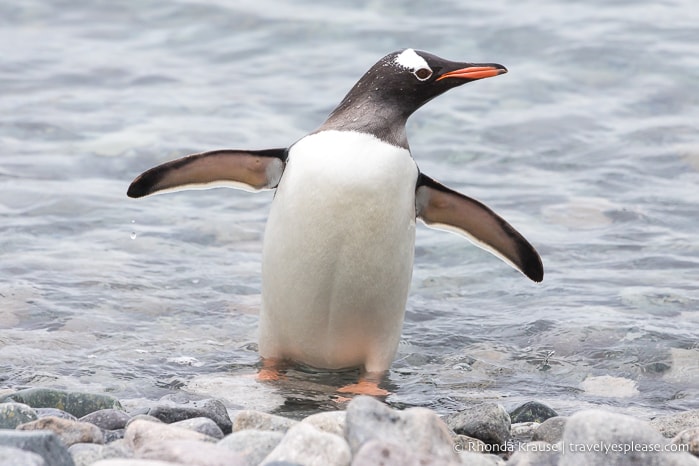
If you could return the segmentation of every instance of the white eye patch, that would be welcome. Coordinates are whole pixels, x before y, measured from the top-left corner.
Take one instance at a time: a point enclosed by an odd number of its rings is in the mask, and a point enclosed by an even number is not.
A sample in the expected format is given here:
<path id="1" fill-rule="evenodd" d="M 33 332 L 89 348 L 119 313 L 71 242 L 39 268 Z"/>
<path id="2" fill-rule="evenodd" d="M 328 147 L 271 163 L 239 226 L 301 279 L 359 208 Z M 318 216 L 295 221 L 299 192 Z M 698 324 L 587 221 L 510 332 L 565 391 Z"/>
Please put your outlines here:
<path id="1" fill-rule="evenodd" d="M 430 69 L 426 61 L 412 49 L 406 49 L 397 56 L 396 55 L 395 62 L 396 64 L 404 68 L 414 71 L 424 68 Z"/>

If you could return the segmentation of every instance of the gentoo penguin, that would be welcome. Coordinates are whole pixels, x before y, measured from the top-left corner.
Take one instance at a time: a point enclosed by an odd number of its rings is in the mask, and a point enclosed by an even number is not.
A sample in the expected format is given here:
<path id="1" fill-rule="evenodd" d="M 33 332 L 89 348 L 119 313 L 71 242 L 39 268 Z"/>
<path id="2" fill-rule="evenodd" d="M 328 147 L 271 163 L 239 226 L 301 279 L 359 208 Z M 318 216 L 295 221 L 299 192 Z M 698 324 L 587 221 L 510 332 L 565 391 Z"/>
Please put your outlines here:
<path id="1" fill-rule="evenodd" d="M 259 324 L 259 354 L 271 366 L 280 361 L 292 361 L 323 369 L 361 368 L 365 377 L 342 391 L 386 394 L 376 383 L 391 364 L 399 342 L 413 266 L 416 217 L 431 227 L 457 232 L 537 282 L 543 280 L 543 265 L 537 252 L 521 234 L 484 204 L 452 190 L 420 172 L 409 150 L 405 127 L 407 118 L 425 103 L 448 90 L 465 83 L 506 73 L 503 65 L 452 62 L 425 52 L 408 49 L 388 54 L 368 70 L 319 128 L 286 148 L 259 150 L 219 150 L 190 155 L 152 168 L 136 178 L 128 189 L 128 196 L 136 198 L 166 191 L 226 186 L 251 191 L 276 189 L 265 231 L 262 260 L 262 302 Z"/>

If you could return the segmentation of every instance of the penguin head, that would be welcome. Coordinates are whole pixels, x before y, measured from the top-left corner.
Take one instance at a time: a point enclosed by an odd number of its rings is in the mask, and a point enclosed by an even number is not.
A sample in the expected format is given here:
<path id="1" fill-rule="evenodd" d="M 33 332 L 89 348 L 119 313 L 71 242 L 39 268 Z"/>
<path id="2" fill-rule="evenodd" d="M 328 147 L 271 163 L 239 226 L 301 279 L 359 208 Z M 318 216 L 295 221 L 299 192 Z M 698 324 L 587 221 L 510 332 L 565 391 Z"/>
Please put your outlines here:
<path id="1" fill-rule="evenodd" d="M 408 48 L 404 50 L 392 53 L 383 58 L 368 71 L 363 79 L 368 78 L 377 84 L 376 88 L 389 99 L 403 102 L 402 108 L 411 113 L 435 97 L 450 89 L 472 81 L 495 76 L 506 73 L 507 69 L 502 65 L 494 63 L 479 63 L 457 62 L 444 59 L 429 53 Z M 378 82 L 383 82 L 383 90 L 378 86 Z"/>
<path id="2" fill-rule="evenodd" d="M 387 55 L 371 67 L 352 88 L 318 131 L 331 129 L 352 130 L 369 133 L 396 145 L 407 148 L 407 140 L 404 128 L 406 120 L 418 109 L 427 102 L 450 89 L 469 82 L 506 73 L 507 69 L 500 64 L 455 62 L 443 59 L 429 53 L 410 49 L 405 49 Z"/>

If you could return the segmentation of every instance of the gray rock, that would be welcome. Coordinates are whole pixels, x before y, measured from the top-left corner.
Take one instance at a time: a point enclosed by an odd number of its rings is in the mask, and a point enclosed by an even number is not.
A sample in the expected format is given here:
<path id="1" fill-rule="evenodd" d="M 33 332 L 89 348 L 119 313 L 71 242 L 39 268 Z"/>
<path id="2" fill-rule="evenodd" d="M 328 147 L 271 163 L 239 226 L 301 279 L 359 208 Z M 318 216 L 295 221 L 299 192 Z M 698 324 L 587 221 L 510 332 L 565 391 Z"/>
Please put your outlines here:
<path id="1" fill-rule="evenodd" d="M 376 440 L 371 440 L 364 443 L 357 453 L 353 456 L 352 466 L 444 466 L 441 461 L 424 454 L 414 452 L 401 445 L 395 443 Z M 459 463 L 451 463 L 456 465 Z"/>
<path id="2" fill-rule="evenodd" d="M 671 443 L 674 445 L 681 445 L 686 446 L 688 452 L 695 456 L 699 457 L 699 427 L 694 427 L 696 428 L 687 429 L 679 433 L 672 439 Z"/>
<path id="3" fill-rule="evenodd" d="M 67 412 L 79 418 L 97 410 L 109 408 L 121 409 L 121 405 L 116 398 L 106 395 L 77 392 L 70 392 L 62 390 L 43 388 L 31 388 L 12 393 L 0 398 L 0 403 L 7 401 L 12 401 L 26 404 L 34 408 L 56 408 Z"/>
<path id="4" fill-rule="evenodd" d="M 322 431 L 335 434 L 335 435 L 344 436 L 344 430 L 346 415 L 346 411 L 329 411 L 327 412 L 322 412 L 311 415 L 305 418 L 301 421 L 313 425 Z"/>
<path id="5" fill-rule="evenodd" d="M 258 466 L 264 459 L 281 441 L 285 434 L 278 432 L 266 431 L 251 429 L 246 429 L 228 435 L 218 442 L 219 445 L 230 449 L 236 452 L 242 456 L 247 466 Z"/>
<path id="6" fill-rule="evenodd" d="M 544 441 L 553 444 L 558 442 L 561 440 L 568 417 L 564 416 L 559 416 L 550 418 L 542 423 L 534 430 L 532 438 L 533 441 Z"/>
<path id="7" fill-rule="evenodd" d="M 217 424 L 224 434 L 232 433 L 232 424 L 225 406 L 221 401 L 213 399 L 206 399 L 208 400 L 192 401 L 185 404 L 178 404 L 171 402 L 163 402 L 151 408 L 148 413 L 149 415 L 157 418 L 168 424 L 192 418 L 201 417 L 206 417 L 211 419 Z"/>
<path id="8" fill-rule="evenodd" d="M 29 406 L 23 403 L 11 402 L 0 403 L 0 429 L 14 429 L 19 425 L 28 422 L 36 420 L 38 417 L 36 412 Z"/>
<path id="9" fill-rule="evenodd" d="M 171 425 L 195 431 L 215 438 L 220 440 L 225 436 L 219 426 L 212 420 L 206 417 L 198 417 L 172 423 Z"/>
<path id="10" fill-rule="evenodd" d="M 129 428 L 127 427 L 133 422 L 137 420 L 144 420 L 149 422 L 160 423 L 164 423 L 159 419 L 154 417 L 146 414 L 139 414 L 130 418 L 127 422 L 125 428 Z"/>
<path id="11" fill-rule="evenodd" d="M 534 401 L 530 401 L 516 408 L 511 412 L 509 414 L 511 419 L 511 423 L 534 422 L 541 423 L 552 417 L 558 416 L 555 410 L 544 404 Z"/>
<path id="12" fill-rule="evenodd" d="M 188 440 L 193 441 L 216 442 L 215 438 L 194 431 L 166 424 L 152 422 L 145 420 L 137 420 L 132 422 L 127 426 L 124 439 L 129 447 L 135 451 L 137 451 L 144 446 L 158 442 L 171 440 L 184 441 Z"/>
<path id="13" fill-rule="evenodd" d="M 433 412 L 425 408 L 410 408 L 403 411 L 394 410 L 373 398 L 366 396 L 357 396 L 348 404 L 345 427 L 345 436 L 353 453 L 357 453 L 365 443 L 374 440 L 384 443 L 391 443 L 399 445 L 418 455 L 430 457 L 442 462 L 442 464 L 458 463 L 459 459 L 453 445 L 449 431 L 443 421 Z"/>
<path id="14" fill-rule="evenodd" d="M 349 446 L 344 438 L 320 430 L 310 424 L 304 423 L 296 423 L 286 434 L 281 441 L 270 453 L 260 465 L 264 466 L 277 461 L 296 462 L 308 466 L 349 466 L 352 455 Z"/>
<path id="15" fill-rule="evenodd" d="M 76 417 L 69 413 L 60 409 L 54 408 L 36 408 L 34 409 L 39 419 L 40 418 L 47 417 L 51 416 L 66 419 L 73 421 L 79 420 Z"/>
<path id="16" fill-rule="evenodd" d="M 46 463 L 42 457 L 35 453 L 12 447 L 0 446 L 0 466 L 46 466 Z"/>
<path id="17" fill-rule="evenodd" d="M 104 430 L 110 430 L 125 429 L 127 422 L 132 418 L 127 413 L 121 410 L 113 409 L 102 409 L 88 414 L 79 419 L 82 422 L 88 422 Z"/>
<path id="18" fill-rule="evenodd" d="M 181 466 L 181 463 L 175 463 L 156 460 L 140 459 L 111 459 L 101 460 L 90 466 Z"/>
<path id="19" fill-rule="evenodd" d="M 510 430 L 510 442 L 518 441 L 519 442 L 527 442 L 531 441 L 533 434 L 536 429 L 540 424 L 537 422 L 522 422 L 520 423 L 512 424 Z"/>
<path id="20" fill-rule="evenodd" d="M 692 410 L 689 411 L 658 417 L 651 420 L 650 424 L 660 432 L 664 437 L 673 438 L 682 431 L 690 428 L 699 427 L 699 410 Z"/>
<path id="21" fill-rule="evenodd" d="M 488 446 L 481 440 L 470 437 L 464 435 L 456 434 L 452 439 L 454 444 L 454 448 L 458 453 L 467 452 L 480 453 L 484 453 L 488 451 Z"/>
<path id="22" fill-rule="evenodd" d="M 232 450 L 217 445 L 212 443 L 192 440 L 169 440 L 146 444 L 138 452 L 139 457 L 145 459 L 151 459 L 176 463 L 192 466 L 243 466 L 246 464 L 241 456 Z"/>
<path id="23" fill-rule="evenodd" d="M 495 455 L 491 454 L 482 454 L 470 452 L 464 452 L 460 454 L 461 462 L 461 466 L 505 466 L 505 461 L 499 457 Z"/>
<path id="24" fill-rule="evenodd" d="M 501 405 L 494 403 L 487 402 L 472 407 L 457 413 L 451 414 L 445 418 L 447 425 L 456 433 L 479 439 L 487 444 L 494 445 L 504 445 L 510 437 L 510 430 L 511 424 L 509 415 Z"/>
<path id="25" fill-rule="evenodd" d="M 507 462 L 507 466 L 558 466 L 563 448 L 563 444 L 552 444 L 545 442 L 536 441 L 521 445 L 512 455 Z"/>
<path id="26" fill-rule="evenodd" d="M 594 466 L 603 464 L 609 466 L 629 466 L 633 465 L 656 466 L 699 466 L 699 460 L 686 453 L 676 453 L 656 450 L 665 448 L 670 442 L 647 423 L 629 416 L 597 410 L 586 410 L 577 413 L 570 417 L 566 424 L 562 439 L 565 448 L 558 466 Z M 622 451 L 628 448 L 632 451 Z"/>
<path id="27" fill-rule="evenodd" d="M 0 446 L 8 446 L 35 453 L 43 458 L 46 464 L 50 466 L 74 466 L 72 458 L 65 447 L 54 433 L 49 431 L 22 431 L 0 430 Z"/>
<path id="28" fill-rule="evenodd" d="M 134 454 L 126 445 L 124 441 L 116 441 L 108 445 L 90 444 L 81 443 L 72 445 L 68 450 L 72 457 L 76 466 L 87 466 L 92 464 L 97 461 L 104 459 L 117 458 L 132 458 Z"/>
<path id="29" fill-rule="evenodd" d="M 104 438 L 104 443 L 110 443 L 120 439 L 123 439 L 125 434 L 125 429 L 117 429 L 115 430 L 102 430 Z"/>
<path id="30" fill-rule="evenodd" d="M 247 429 L 263 430 L 277 432 L 287 432 L 293 426 L 299 422 L 297 421 L 280 416 L 265 413 L 252 410 L 243 410 L 238 412 L 233 421 L 232 431 L 236 432 Z"/>
<path id="31" fill-rule="evenodd" d="M 17 430 L 33 431 L 38 430 L 48 430 L 54 432 L 58 437 L 66 446 L 70 446 L 76 443 L 104 443 L 104 438 L 101 430 L 92 424 L 50 416 L 17 426 Z"/>

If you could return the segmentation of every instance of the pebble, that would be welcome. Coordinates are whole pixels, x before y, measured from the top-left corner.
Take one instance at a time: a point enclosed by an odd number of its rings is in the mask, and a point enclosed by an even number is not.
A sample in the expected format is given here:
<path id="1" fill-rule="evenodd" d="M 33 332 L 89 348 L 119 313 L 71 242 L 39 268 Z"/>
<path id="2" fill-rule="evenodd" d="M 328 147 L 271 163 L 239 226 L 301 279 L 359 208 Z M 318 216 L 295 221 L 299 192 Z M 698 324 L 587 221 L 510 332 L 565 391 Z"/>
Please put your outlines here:
<path id="1" fill-rule="evenodd" d="M 695 427 L 693 428 L 687 429 L 679 433 L 672 439 L 671 443 L 675 445 L 688 445 L 688 452 L 695 456 L 699 457 L 699 427 Z"/>
<path id="2" fill-rule="evenodd" d="M 486 402 L 450 415 L 445 418 L 447 425 L 456 433 L 479 439 L 490 445 L 504 445 L 510 437 L 511 420 L 509 415 L 506 411 L 503 406 L 495 403 Z"/>
<path id="3" fill-rule="evenodd" d="M 349 466 L 352 455 L 350 448 L 345 439 L 339 436 L 322 431 L 308 423 L 298 423 L 290 428 L 279 444 L 273 449 L 260 465 L 264 466 L 277 461 L 297 462 L 306 466 Z"/>
<path id="4" fill-rule="evenodd" d="M 187 419 L 170 424 L 172 426 L 180 427 L 201 433 L 220 440 L 225 436 L 221 429 L 212 419 L 205 417 L 197 417 L 193 418 Z"/>
<path id="5" fill-rule="evenodd" d="M 0 404 L 0 429 L 15 429 L 18 425 L 38 419 L 37 414 L 30 406 L 22 403 L 8 402 Z"/>
<path id="6" fill-rule="evenodd" d="M 545 404 L 534 401 L 530 401 L 516 408 L 511 412 L 509 414 L 511 419 L 511 423 L 536 422 L 541 423 L 550 418 L 558 416 L 557 412 Z"/>
<path id="7" fill-rule="evenodd" d="M 186 401 L 184 392 L 174 399 L 162 399 L 145 408 L 130 406 L 130 414 L 122 410 L 119 401 L 110 397 L 49 389 L 30 389 L 17 392 L 4 391 L 0 405 L 0 466 L 224 466 L 374 466 L 584 466 L 602 464 L 613 466 L 647 465 L 652 466 L 699 466 L 699 410 L 658 417 L 649 422 L 601 410 L 580 411 L 570 416 L 547 416 L 555 412 L 542 403 L 530 402 L 518 407 L 509 415 L 500 404 L 486 402 L 447 416 L 443 420 L 426 408 L 394 409 L 371 397 L 357 396 L 349 403 L 346 410 L 316 413 L 300 421 L 253 410 L 228 411 L 219 400 Z M 647 451 L 681 444 L 689 452 Z M 636 445 L 636 450 L 629 452 L 612 451 L 612 446 Z M 79 419 L 74 416 L 88 410 Z"/>
<path id="8" fill-rule="evenodd" d="M 0 399 L 0 403 L 7 401 L 13 401 L 26 404 L 34 408 L 56 408 L 67 412 L 78 418 L 101 409 L 112 408 L 121 409 L 121 405 L 117 399 L 108 395 L 94 394 L 79 392 L 70 392 L 61 390 L 46 388 L 29 388 L 6 395 Z"/>
<path id="9" fill-rule="evenodd" d="M 243 466 L 246 464 L 242 456 L 231 450 L 213 443 L 193 440 L 184 440 L 178 439 L 150 443 L 146 444 L 139 449 L 138 454 L 139 458 L 173 462 L 190 466 Z"/>
<path id="10" fill-rule="evenodd" d="M 29 431 L 44 430 L 53 431 L 66 446 L 70 446 L 76 443 L 104 443 L 104 437 L 101 430 L 96 426 L 89 423 L 70 420 L 52 416 L 48 416 L 31 422 L 20 425 L 15 429 Z"/>
<path id="11" fill-rule="evenodd" d="M 188 440 L 193 441 L 216 442 L 215 438 L 190 430 L 180 427 L 173 426 L 161 423 L 156 423 L 141 419 L 133 422 L 128 425 L 126 429 L 124 439 L 129 446 L 136 451 L 152 443 L 163 441 L 174 440 L 183 441 Z"/>
<path id="12" fill-rule="evenodd" d="M 532 437 L 532 441 L 543 441 L 552 444 L 559 442 L 561 440 L 568 417 L 562 416 L 557 416 L 548 419 L 539 425 L 534 431 Z"/>
<path id="13" fill-rule="evenodd" d="M 561 458 L 562 450 L 562 445 L 555 447 L 546 442 L 540 441 L 536 441 L 525 444 L 526 446 L 515 451 L 507 462 L 507 466 L 558 466 Z"/>
<path id="14" fill-rule="evenodd" d="M 699 427 L 699 410 L 692 410 L 684 412 L 658 417 L 651 420 L 650 424 L 664 436 L 668 438 L 673 438 L 682 431 L 694 427 Z"/>
<path id="15" fill-rule="evenodd" d="M 348 404 L 346 416 L 345 434 L 352 452 L 356 454 L 366 442 L 374 440 L 384 443 L 392 443 L 400 446 L 418 455 L 423 455 L 431 457 L 445 465 L 459 462 L 458 455 L 454 448 L 448 428 L 440 418 L 433 412 L 425 408 L 410 408 L 403 411 L 394 410 L 373 398 L 366 396 L 357 396 Z"/>
<path id="16" fill-rule="evenodd" d="M 80 422 L 88 422 L 104 430 L 113 430 L 124 429 L 127 423 L 131 418 L 126 412 L 116 409 L 103 409 L 88 414 L 80 418 Z"/>
<path id="17" fill-rule="evenodd" d="M 46 463 L 42 457 L 35 453 L 21 450 L 21 449 L 12 447 L 0 446 L 0 465 L 5 466 L 46 466 Z"/>
<path id="18" fill-rule="evenodd" d="M 610 466 L 630 466 L 634 465 L 655 466 L 690 466 L 699 465 L 699 461 L 688 453 L 682 453 L 659 451 L 648 451 L 652 448 L 662 448 L 670 442 L 649 424 L 630 416 L 598 410 L 584 410 L 573 415 L 567 420 L 562 439 L 565 448 L 558 466 L 594 466 L 603 464 Z M 612 446 L 619 450 L 633 447 L 635 451 L 611 451 Z M 610 450 L 606 451 L 607 446 Z"/>
<path id="19" fill-rule="evenodd" d="M 148 415 L 155 417 L 168 424 L 192 418 L 201 417 L 206 417 L 212 420 L 217 424 L 224 434 L 232 433 L 232 423 L 225 406 L 221 401 L 214 399 L 207 399 L 198 401 L 191 401 L 187 403 L 163 402 L 153 407 L 149 410 Z"/>
<path id="20" fill-rule="evenodd" d="M 240 454 L 245 462 L 246 466 L 258 466 L 267 456 L 281 441 L 284 436 L 282 432 L 265 431 L 253 429 L 246 429 L 227 435 L 217 444 Z"/>
<path id="21" fill-rule="evenodd" d="M 251 410 L 240 410 L 234 418 L 232 428 L 233 432 L 249 429 L 266 430 L 276 432 L 286 432 L 299 421 L 294 420 L 280 416 L 265 413 Z"/>
<path id="22" fill-rule="evenodd" d="M 60 409 L 54 408 L 34 408 L 34 410 L 39 419 L 40 418 L 46 417 L 50 416 L 57 417 L 74 421 L 78 421 L 78 418 L 67 412 Z"/>
<path id="23" fill-rule="evenodd" d="M 134 453 L 126 444 L 123 440 L 119 440 L 106 445 L 80 443 L 72 445 L 68 449 L 75 463 L 75 466 L 88 466 L 101 459 L 118 458 L 129 458 L 133 457 Z"/>
<path id="24" fill-rule="evenodd" d="M 310 415 L 302 420 L 301 422 L 308 423 L 314 426 L 322 431 L 341 436 L 344 436 L 344 432 L 346 417 L 346 411 L 329 411 L 327 412 L 322 412 Z"/>
<path id="25" fill-rule="evenodd" d="M 65 447 L 54 433 L 49 431 L 30 431 L 0 430 L 0 446 L 12 447 L 37 454 L 43 459 L 47 466 L 75 466 L 71 456 Z"/>

